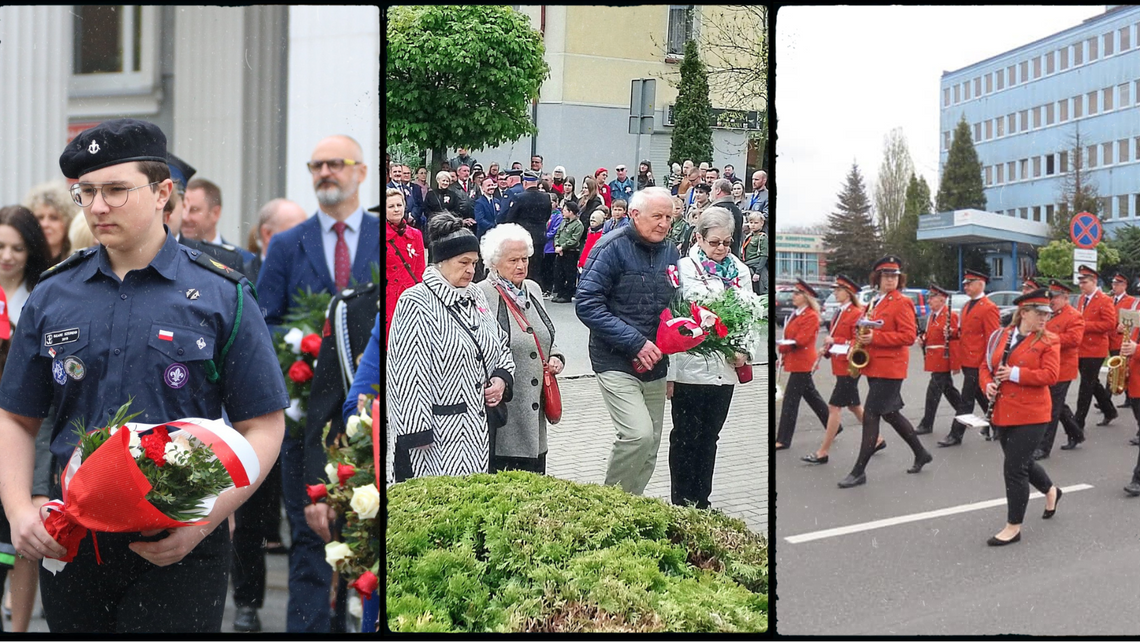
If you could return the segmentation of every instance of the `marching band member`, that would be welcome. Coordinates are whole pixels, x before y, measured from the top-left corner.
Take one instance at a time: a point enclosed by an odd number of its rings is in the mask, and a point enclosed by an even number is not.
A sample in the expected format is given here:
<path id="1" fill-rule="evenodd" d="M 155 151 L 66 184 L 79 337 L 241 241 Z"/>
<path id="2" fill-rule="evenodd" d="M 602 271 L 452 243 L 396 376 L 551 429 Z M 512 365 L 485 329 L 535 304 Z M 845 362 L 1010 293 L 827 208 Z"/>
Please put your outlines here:
<path id="1" fill-rule="evenodd" d="M 904 405 L 900 392 L 902 382 L 907 374 L 910 346 L 914 343 L 917 334 L 914 304 L 899 291 L 905 284 L 905 276 L 901 272 L 901 262 L 899 257 L 888 255 L 875 263 L 869 282 L 881 293 L 869 315 L 869 321 L 881 321 L 882 325 L 873 330 L 866 328 L 861 339 L 867 349 L 869 361 L 863 371 L 869 386 L 864 413 L 862 441 L 858 458 L 850 474 L 837 484 L 842 488 L 848 488 L 866 483 L 865 468 L 875 451 L 879 435 L 880 419 L 885 419 L 911 448 L 915 457 L 914 465 L 906 472 L 917 473 L 933 459 L 920 442 L 911 424 L 900 412 Z"/>
<path id="2" fill-rule="evenodd" d="M 1025 294 L 1040 289 L 1044 288 L 1044 286 L 1039 284 L 1037 280 L 1033 277 L 1029 277 L 1022 283 L 1022 293 Z"/>
<path id="3" fill-rule="evenodd" d="M 927 434 L 933 432 L 933 423 L 940 401 L 943 395 L 955 411 L 962 406 L 962 396 L 953 384 L 952 373 L 960 370 L 960 359 L 958 342 L 959 317 L 949 306 L 949 292 L 932 283 L 927 297 L 931 310 L 924 336 L 924 370 L 931 373 L 926 395 L 925 413 L 916 430 L 916 434 Z"/>
<path id="4" fill-rule="evenodd" d="M 1118 272 L 1111 281 L 1113 303 L 1119 317 L 1119 310 L 1130 310 L 1135 308 L 1136 299 L 1127 293 L 1128 278 L 1123 274 Z M 1116 356 L 1120 354 L 1122 340 L 1125 329 L 1118 319 L 1116 330 L 1109 334 L 1109 356 Z M 1126 388 L 1124 402 L 1116 408 L 1130 408 L 1130 394 Z"/>
<path id="5" fill-rule="evenodd" d="M 782 356 L 783 369 L 789 374 L 774 450 L 782 450 L 789 448 L 795 429 L 800 400 L 805 399 L 822 424 L 827 425 L 827 405 L 814 385 L 812 372 L 817 356 L 816 343 L 820 325 L 818 297 L 814 289 L 801 279 L 797 279 L 792 299 L 796 309 L 787 322 L 784 329 L 784 340 L 795 343 L 778 345 L 778 349 Z"/>
<path id="6" fill-rule="evenodd" d="M 1119 415 L 1114 407 L 1110 396 L 1100 379 L 1100 368 L 1109 353 L 1109 336 L 1117 326 L 1117 313 L 1112 301 L 1098 286 L 1099 273 L 1085 265 L 1079 265 L 1078 278 L 1081 295 L 1078 308 L 1086 322 L 1079 355 L 1080 384 L 1075 418 L 1082 431 L 1083 436 L 1087 416 L 1093 396 L 1105 417 L 1097 425 L 1106 426 Z"/>
<path id="7" fill-rule="evenodd" d="M 1050 387 L 1052 410 L 1049 424 L 1037 449 L 1032 455 L 1035 460 L 1048 458 L 1055 440 L 1057 426 L 1060 421 L 1068 438 L 1068 443 L 1060 447 L 1064 450 L 1071 450 L 1084 440 L 1083 431 L 1077 423 L 1070 408 L 1065 401 L 1071 383 L 1078 375 L 1079 350 L 1084 332 L 1084 318 L 1069 302 L 1069 295 L 1073 292 L 1071 287 L 1055 279 L 1050 281 L 1050 306 L 1053 313 L 1046 325 L 1046 330 L 1057 336 L 1060 344 L 1060 366 L 1057 382 Z"/>
<path id="8" fill-rule="evenodd" d="M 1140 328 L 1133 328 L 1127 340 L 1122 342 L 1121 354 L 1129 359 L 1129 366 L 1127 383 L 1128 397 L 1135 417 L 1140 426 L 1140 350 L 1136 349 L 1137 333 L 1140 332 Z M 1124 491 L 1131 496 L 1140 496 L 1140 452 L 1138 458 L 1137 464 L 1133 471 L 1132 478 L 1129 484 L 1124 487 Z"/>
<path id="9" fill-rule="evenodd" d="M 829 414 L 824 439 L 818 450 L 800 459 L 811 464 L 826 464 L 829 460 L 829 449 L 840 429 L 840 415 L 843 408 L 849 409 L 862 424 L 864 416 L 857 386 L 857 379 L 849 375 L 848 353 L 838 354 L 824 352 L 824 356 L 830 358 L 833 372 L 836 378 L 836 384 L 828 403 Z M 855 340 L 856 323 L 864 314 L 858 300 L 859 286 L 847 276 L 841 274 L 836 277 L 835 297 L 841 305 L 832 321 L 829 336 L 824 340 L 823 349 L 828 352 L 833 345 L 852 345 Z M 885 441 L 880 440 L 875 451 L 885 449 Z"/>
<path id="10" fill-rule="evenodd" d="M 1007 522 L 1004 528 L 986 542 L 991 546 L 1002 546 L 1020 541 L 1020 530 L 1028 502 L 1030 484 L 1046 496 L 1046 507 L 1042 519 L 1052 518 L 1062 494 L 1061 489 L 1053 484 L 1046 472 L 1032 457 L 1032 452 L 1040 442 L 1050 418 L 1050 387 L 1057 381 L 1060 364 L 1060 343 L 1056 335 L 1044 329 L 1050 310 L 1048 296 L 1043 288 L 1017 298 L 1014 302 L 1018 307 L 1009 326 L 994 333 L 989 339 L 979 376 L 986 395 L 993 402 L 992 425 L 1004 452 L 1004 473 L 1007 501 Z"/>
<path id="11" fill-rule="evenodd" d="M 983 360 L 987 338 L 1000 327 L 1000 313 L 997 307 L 985 294 L 985 287 L 988 282 L 988 275 L 967 269 L 963 281 L 963 290 L 972 298 L 962 309 L 960 323 L 960 337 L 961 369 L 963 374 L 962 403 L 957 410 L 958 414 L 973 413 L 975 400 L 985 413 L 989 405 L 979 385 L 979 369 Z M 938 442 L 939 447 L 959 446 L 966 429 L 966 425 L 954 419 L 950 432 L 944 440 Z M 989 426 L 981 430 L 987 440 L 991 440 Z"/>

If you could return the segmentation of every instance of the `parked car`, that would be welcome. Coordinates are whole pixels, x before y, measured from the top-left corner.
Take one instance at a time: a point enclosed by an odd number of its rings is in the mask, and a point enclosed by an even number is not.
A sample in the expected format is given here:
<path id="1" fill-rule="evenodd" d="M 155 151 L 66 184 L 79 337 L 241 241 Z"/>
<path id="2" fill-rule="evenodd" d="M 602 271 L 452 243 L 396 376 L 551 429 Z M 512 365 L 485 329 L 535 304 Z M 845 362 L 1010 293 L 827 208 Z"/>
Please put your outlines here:
<path id="1" fill-rule="evenodd" d="M 792 295 L 794 288 L 786 286 L 777 286 L 774 299 L 774 304 L 773 315 L 778 326 L 784 326 L 787 319 L 795 310 L 792 300 Z"/>
<path id="2" fill-rule="evenodd" d="M 907 288 L 901 291 L 915 304 L 918 329 L 920 333 L 925 330 L 926 318 L 930 310 L 927 300 L 928 290 L 916 288 Z M 825 325 L 831 322 L 839 308 L 839 303 L 832 293 L 824 304 L 821 316 L 821 324 Z M 864 308 L 868 305 L 874 295 L 875 291 L 869 287 L 865 287 L 858 293 L 858 300 Z"/>
<path id="3" fill-rule="evenodd" d="M 1023 294 L 1019 291 L 995 291 L 987 295 L 990 300 L 998 306 L 1002 327 L 1008 325 L 1016 308 L 1012 302 Z"/>

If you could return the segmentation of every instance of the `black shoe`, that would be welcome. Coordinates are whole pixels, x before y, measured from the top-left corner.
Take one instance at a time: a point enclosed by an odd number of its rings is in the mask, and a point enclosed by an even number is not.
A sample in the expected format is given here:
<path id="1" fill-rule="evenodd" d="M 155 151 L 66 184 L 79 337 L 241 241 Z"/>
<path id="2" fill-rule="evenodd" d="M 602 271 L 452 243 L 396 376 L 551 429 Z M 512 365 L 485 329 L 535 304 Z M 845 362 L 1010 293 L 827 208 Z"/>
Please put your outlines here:
<path id="1" fill-rule="evenodd" d="M 1124 491 L 1129 495 L 1134 497 L 1136 496 L 1140 496 L 1140 483 L 1133 481 L 1124 487 Z"/>
<path id="2" fill-rule="evenodd" d="M 836 437 L 837 436 L 843 432 L 844 428 L 842 425 L 843 424 L 840 424 L 836 433 Z"/>
<path id="3" fill-rule="evenodd" d="M 254 607 L 246 606 L 239 606 L 237 607 L 233 626 L 233 630 L 241 632 L 261 632 L 261 625 L 257 611 Z"/>
<path id="4" fill-rule="evenodd" d="M 1015 543 L 1020 541 L 1020 531 L 1014 537 L 1008 540 L 1004 540 L 1000 539 L 995 536 L 990 538 L 986 543 L 990 546 L 1004 546 L 1010 544 Z"/>
<path id="5" fill-rule="evenodd" d="M 873 451 L 872 454 L 874 454 L 885 449 L 887 446 L 885 440 L 883 441 L 878 443 L 878 444 Z"/>
<path id="6" fill-rule="evenodd" d="M 817 457 L 816 453 L 812 453 L 801 458 L 801 460 L 812 464 L 826 464 L 829 460 L 829 456 L 827 455 L 821 457 Z"/>
<path id="7" fill-rule="evenodd" d="M 1097 423 L 1097 426 L 1107 426 L 1120 415 L 1114 411 L 1112 415 L 1106 415 L 1101 421 Z"/>
<path id="8" fill-rule="evenodd" d="M 917 456 L 913 465 L 911 468 L 907 469 L 907 473 L 919 473 L 926 464 L 930 463 L 933 459 L 932 455 L 927 451 L 923 451 L 923 453 Z"/>
<path id="9" fill-rule="evenodd" d="M 1131 404 L 1126 401 L 1126 402 L 1115 407 L 1122 409 L 1129 409 L 1131 408 Z"/>
<path id="10" fill-rule="evenodd" d="M 1049 453 L 1039 449 L 1034 451 L 1032 456 L 1035 461 L 1043 459 L 1049 458 Z"/>
<path id="11" fill-rule="evenodd" d="M 850 474 L 838 483 L 839 488 L 848 488 L 864 484 L 866 483 L 866 475 L 862 473 L 858 475 Z"/>
<path id="12" fill-rule="evenodd" d="M 991 441 L 994 439 L 991 435 L 991 431 L 989 426 L 984 426 L 979 430 L 979 434 L 984 437 L 986 441 Z"/>
<path id="13" fill-rule="evenodd" d="M 1140 446 L 1140 435 L 1132 437 L 1129 441 L 1129 443 L 1134 446 Z"/>
<path id="14" fill-rule="evenodd" d="M 1065 445 L 1059 447 L 1063 450 L 1070 450 L 1074 449 L 1081 443 L 1085 440 L 1084 436 L 1078 439 L 1070 437 Z"/>
<path id="15" fill-rule="evenodd" d="M 920 423 L 915 429 L 916 434 L 922 435 L 925 434 L 929 434 L 933 432 L 933 427 L 924 425 Z"/>
<path id="16" fill-rule="evenodd" d="M 940 447 L 947 447 L 956 446 L 961 444 L 961 438 L 952 435 L 948 435 L 945 439 L 936 443 Z"/>
<path id="17" fill-rule="evenodd" d="M 1062 488 L 1057 487 L 1057 493 L 1053 510 L 1045 509 L 1041 519 L 1048 519 L 1052 518 L 1055 513 L 1060 500 L 1063 494 Z"/>

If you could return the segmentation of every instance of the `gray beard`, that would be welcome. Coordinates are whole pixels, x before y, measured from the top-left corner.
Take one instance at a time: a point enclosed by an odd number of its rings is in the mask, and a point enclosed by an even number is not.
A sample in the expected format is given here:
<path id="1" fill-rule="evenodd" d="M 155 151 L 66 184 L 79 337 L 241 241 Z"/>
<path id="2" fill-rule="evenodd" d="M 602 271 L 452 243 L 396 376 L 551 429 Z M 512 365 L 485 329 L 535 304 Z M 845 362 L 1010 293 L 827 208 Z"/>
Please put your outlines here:
<path id="1" fill-rule="evenodd" d="M 345 200 L 346 196 L 339 187 L 327 187 L 316 191 L 317 200 L 321 206 L 328 207 L 339 205 Z"/>

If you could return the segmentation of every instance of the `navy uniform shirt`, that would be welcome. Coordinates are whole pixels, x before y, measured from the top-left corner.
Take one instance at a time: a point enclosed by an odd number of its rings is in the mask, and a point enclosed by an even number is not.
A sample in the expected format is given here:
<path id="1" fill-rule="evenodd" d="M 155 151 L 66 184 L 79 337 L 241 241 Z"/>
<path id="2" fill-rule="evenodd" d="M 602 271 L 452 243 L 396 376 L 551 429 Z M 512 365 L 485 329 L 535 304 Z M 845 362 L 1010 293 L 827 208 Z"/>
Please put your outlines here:
<path id="1" fill-rule="evenodd" d="M 143 411 L 134 421 L 154 424 L 186 417 L 221 418 L 223 404 L 231 421 L 239 423 L 289 406 L 285 384 L 265 322 L 247 281 L 243 281 L 243 311 L 236 335 L 223 363 L 219 363 L 221 351 L 233 331 L 237 313 L 237 283 L 194 262 L 199 253 L 178 244 L 168 232 L 164 245 L 146 269 L 130 271 L 122 282 L 113 272 L 105 249 L 86 248 L 75 265 L 42 279 L 29 297 L 13 335 L 11 350 L 0 386 L 0 406 L 11 413 L 43 419 L 54 402 L 58 410 L 52 433 L 51 451 L 64 466 L 78 441 L 72 422 L 80 419 L 88 430 L 101 426 L 132 396 L 131 412 Z M 222 377 L 216 383 L 207 382 L 206 360 L 214 360 Z"/>

